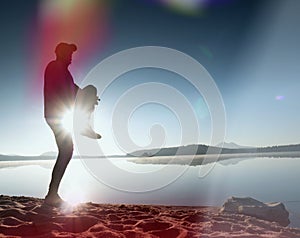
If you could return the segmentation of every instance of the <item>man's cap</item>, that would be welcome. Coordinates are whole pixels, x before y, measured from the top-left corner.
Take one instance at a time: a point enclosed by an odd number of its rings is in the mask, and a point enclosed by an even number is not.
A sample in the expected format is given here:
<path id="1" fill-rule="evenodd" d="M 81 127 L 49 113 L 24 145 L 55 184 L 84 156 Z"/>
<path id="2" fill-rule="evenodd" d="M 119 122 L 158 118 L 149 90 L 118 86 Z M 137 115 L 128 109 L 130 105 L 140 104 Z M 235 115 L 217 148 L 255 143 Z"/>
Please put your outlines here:
<path id="1" fill-rule="evenodd" d="M 55 49 L 55 53 L 58 55 L 67 55 L 76 51 L 77 50 L 77 46 L 74 44 L 70 44 L 62 42 L 58 44 Z"/>

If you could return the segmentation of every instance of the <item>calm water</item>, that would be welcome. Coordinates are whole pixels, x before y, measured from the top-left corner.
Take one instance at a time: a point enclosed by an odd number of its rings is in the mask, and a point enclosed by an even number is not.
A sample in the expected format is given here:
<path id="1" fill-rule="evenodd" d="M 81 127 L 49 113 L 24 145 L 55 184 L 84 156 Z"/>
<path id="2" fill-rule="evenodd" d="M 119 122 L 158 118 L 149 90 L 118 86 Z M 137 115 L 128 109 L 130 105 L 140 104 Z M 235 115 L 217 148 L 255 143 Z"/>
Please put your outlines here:
<path id="1" fill-rule="evenodd" d="M 121 159 L 111 159 L 113 166 L 118 169 L 113 172 L 104 160 L 97 160 L 95 164 L 76 159 L 71 161 L 61 184 L 60 192 L 63 198 L 71 202 L 81 202 L 90 201 L 100 203 L 116 203 L 186 205 L 192 206 L 203 205 L 221 206 L 229 196 L 238 196 L 242 197 L 249 196 L 264 202 L 282 201 L 290 212 L 291 226 L 300 226 L 300 193 L 299 189 L 300 173 L 300 158 L 252 158 L 250 159 L 233 159 L 216 163 L 210 173 L 202 178 L 198 177 L 201 166 L 163 165 L 140 165 Z M 45 161 L 7 162 L 1 161 L 0 166 L 0 194 L 32 196 L 42 198 L 46 193 L 54 161 Z M 125 172 L 136 175 L 131 177 L 119 171 Z M 173 171 L 181 176 L 174 177 Z M 183 172 L 182 176 L 179 172 Z"/>

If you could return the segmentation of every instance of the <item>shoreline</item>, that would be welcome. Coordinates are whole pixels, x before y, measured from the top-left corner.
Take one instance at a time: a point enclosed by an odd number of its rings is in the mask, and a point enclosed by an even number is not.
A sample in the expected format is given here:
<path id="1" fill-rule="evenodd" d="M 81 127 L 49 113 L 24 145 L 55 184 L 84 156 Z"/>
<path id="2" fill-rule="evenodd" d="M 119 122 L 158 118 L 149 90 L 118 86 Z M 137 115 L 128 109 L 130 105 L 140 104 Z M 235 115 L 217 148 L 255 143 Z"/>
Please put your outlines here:
<path id="1" fill-rule="evenodd" d="M 133 159 L 128 159 L 129 162 L 140 164 L 168 164 L 187 165 L 194 166 L 207 164 L 217 162 L 223 161 L 231 159 L 244 159 L 261 158 L 265 157 L 270 158 L 300 158 L 300 152 L 265 152 L 263 153 L 245 153 L 223 154 L 217 155 L 213 154 L 201 155 L 187 155 L 165 156 L 142 157 L 138 157 Z"/>
<path id="2" fill-rule="evenodd" d="M 150 156 L 134 156 L 118 155 L 110 156 L 112 155 L 106 156 L 86 156 L 74 155 L 72 159 L 97 159 L 101 158 L 114 159 L 124 159 L 132 162 L 141 159 L 146 160 L 150 160 L 154 158 L 163 159 L 186 158 L 191 156 L 196 157 L 193 159 L 202 159 L 207 158 L 211 160 L 218 156 L 218 160 L 222 160 L 236 158 L 259 157 L 282 158 L 280 157 L 300 158 L 300 151 L 292 151 L 290 152 L 276 152 L 246 153 L 231 153 L 211 154 L 181 155 L 172 155 Z M 54 160 L 58 157 L 54 156 L 30 156 L 8 155 L 0 155 L 0 162 L 4 161 L 8 162 L 17 161 L 48 161 Z"/>

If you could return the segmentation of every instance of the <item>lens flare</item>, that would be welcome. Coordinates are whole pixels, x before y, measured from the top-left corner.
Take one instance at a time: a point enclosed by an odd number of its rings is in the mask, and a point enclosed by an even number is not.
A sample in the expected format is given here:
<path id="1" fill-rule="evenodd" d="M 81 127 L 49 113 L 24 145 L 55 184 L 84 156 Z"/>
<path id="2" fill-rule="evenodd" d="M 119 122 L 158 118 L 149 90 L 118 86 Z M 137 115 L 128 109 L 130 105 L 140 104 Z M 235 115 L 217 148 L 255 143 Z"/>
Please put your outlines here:
<path id="1" fill-rule="evenodd" d="M 212 52 L 209 47 L 208 47 L 204 45 L 199 45 L 199 48 L 201 52 L 207 59 L 211 60 L 215 57 L 214 56 Z"/>
<path id="2" fill-rule="evenodd" d="M 211 6 L 216 5 L 224 4 L 229 2 L 233 0 L 151 0 L 153 1 L 149 0 L 147 1 L 145 0 L 143 1 L 155 3 L 159 3 L 164 6 L 170 10 L 180 14 L 191 16 L 194 16 L 201 15 L 205 9 Z"/>
<path id="3" fill-rule="evenodd" d="M 63 117 L 61 122 L 62 126 L 64 129 L 65 130 L 70 133 L 71 132 L 73 131 L 73 116 L 74 114 L 72 110 L 68 110 L 65 114 L 64 117 Z"/>
<path id="4" fill-rule="evenodd" d="M 74 207 L 75 206 L 76 206 L 81 203 L 86 202 L 86 197 L 81 193 L 69 192 L 71 193 L 66 194 L 66 200 L 68 204 Z"/>
<path id="5" fill-rule="evenodd" d="M 74 108 L 70 109 L 65 112 L 63 117 L 61 121 L 62 128 L 66 131 L 64 132 L 73 133 L 74 131 L 74 126 L 76 126 L 77 131 L 83 132 L 86 127 L 90 122 L 88 116 L 88 115 L 85 111 L 80 108 L 72 109 Z M 74 123 L 74 121 L 76 118 L 76 123 Z"/>
<path id="6" fill-rule="evenodd" d="M 286 98 L 282 95 L 279 95 L 274 98 L 278 101 L 281 101 L 285 99 Z"/>
<path id="7" fill-rule="evenodd" d="M 203 7 L 203 0 L 189 0 L 185 1 L 179 0 L 162 0 L 163 4 L 164 4 L 169 8 L 177 12 L 189 15 L 194 15 L 199 14 Z"/>
<path id="8" fill-rule="evenodd" d="M 71 188 L 64 196 L 65 201 L 60 208 L 62 213 L 63 213 L 66 215 L 71 214 L 80 208 L 81 204 L 86 202 L 86 198 L 85 195 L 80 192 L 80 193 L 73 188 Z"/>

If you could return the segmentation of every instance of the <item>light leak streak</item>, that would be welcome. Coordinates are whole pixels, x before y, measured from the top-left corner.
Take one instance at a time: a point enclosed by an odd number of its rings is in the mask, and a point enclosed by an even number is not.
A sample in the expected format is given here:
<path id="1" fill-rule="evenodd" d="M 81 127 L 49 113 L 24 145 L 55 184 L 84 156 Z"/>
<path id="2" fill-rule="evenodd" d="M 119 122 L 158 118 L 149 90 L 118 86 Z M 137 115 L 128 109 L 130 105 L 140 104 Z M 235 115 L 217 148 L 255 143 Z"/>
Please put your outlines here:
<path id="1" fill-rule="evenodd" d="M 64 41 L 74 43 L 78 46 L 79 52 L 92 52 L 102 46 L 107 34 L 107 7 L 103 1 L 95 0 L 82 1 L 76 0 L 43 0 L 40 6 L 40 22 L 41 40 L 43 52 L 47 55 L 53 53 L 53 50 L 59 42 Z"/>
<path id="2" fill-rule="evenodd" d="M 58 43 L 63 42 L 72 43 L 76 44 L 78 49 L 73 56 L 72 70 L 73 74 L 83 75 L 85 68 L 90 68 L 90 63 L 93 58 L 100 53 L 109 38 L 108 29 L 108 23 L 109 7 L 107 1 L 99 0 L 89 0 L 85 1 L 79 0 L 42 0 L 39 5 L 38 12 L 38 18 L 37 31 L 28 33 L 32 39 L 29 48 L 33 50 L 32 54 L 36 58 L 31 70 L 32 74 L 32 80 L 31 87 L 34 94 L 39 94 L 43 85 L 43 73 L 46 66 L 50 61 L 55 59 L 54 49 Z"/>

